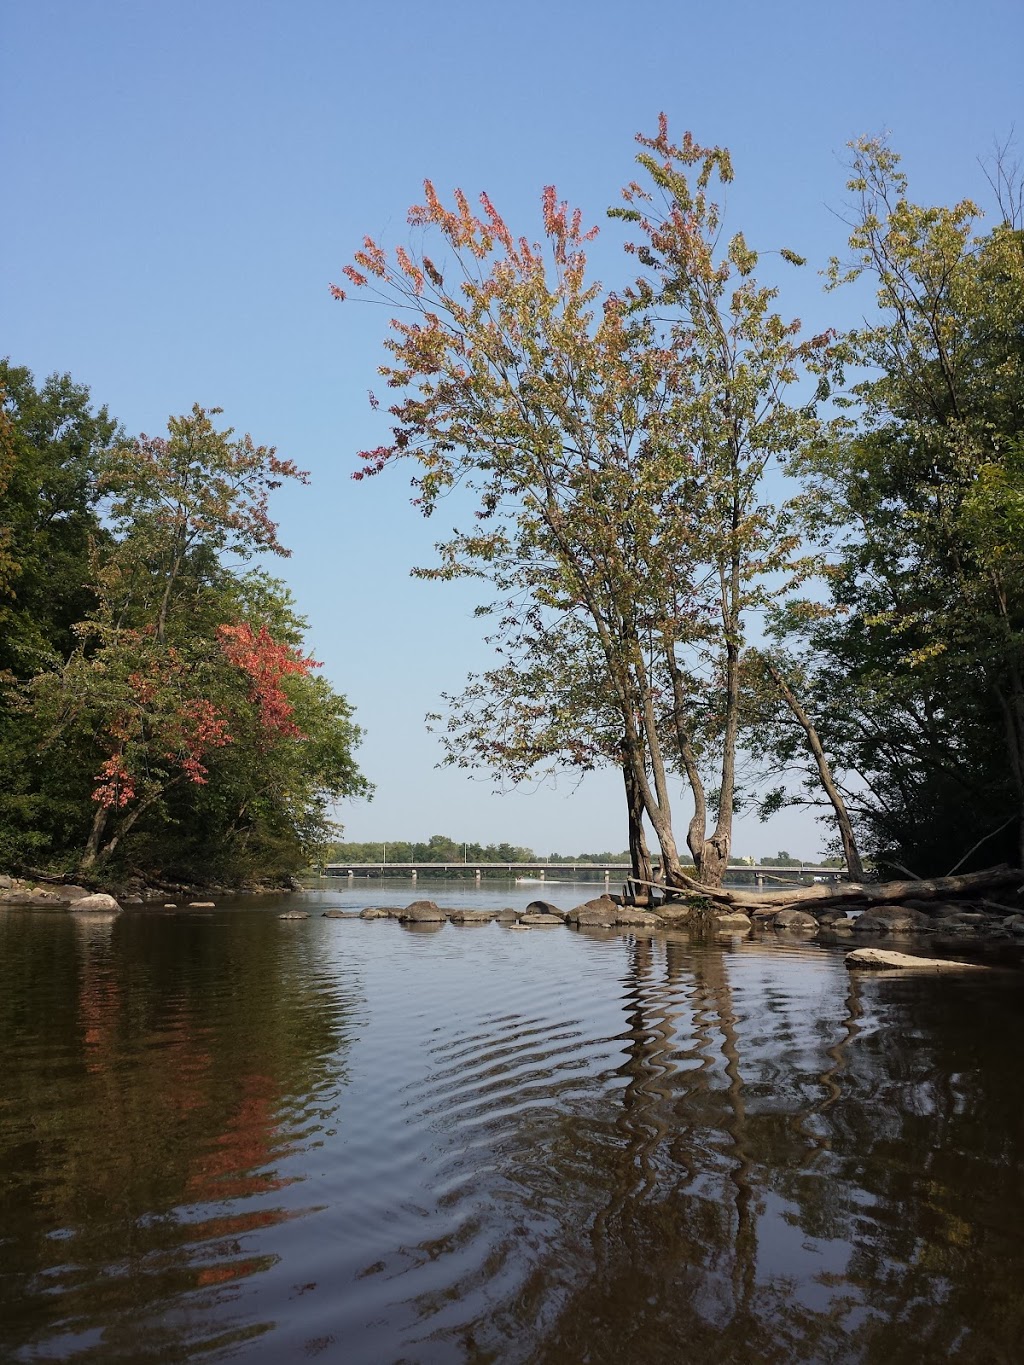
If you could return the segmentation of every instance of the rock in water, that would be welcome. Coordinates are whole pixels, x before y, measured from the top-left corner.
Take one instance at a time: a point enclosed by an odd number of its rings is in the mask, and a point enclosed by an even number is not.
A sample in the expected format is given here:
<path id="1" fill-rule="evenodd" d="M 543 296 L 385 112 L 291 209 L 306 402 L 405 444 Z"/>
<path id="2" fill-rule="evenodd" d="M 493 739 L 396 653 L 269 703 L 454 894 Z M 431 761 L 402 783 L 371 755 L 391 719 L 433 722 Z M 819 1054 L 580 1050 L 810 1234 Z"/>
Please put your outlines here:
<path id="1" fill-rule="evenodd" d="M 113 896 L 103 893 L 87 894 L 74 900 L 71 907 L 74 912 L 102 912 L 115 913 L 121 911 L 121 906 Z"/>
<path id="2" fill-rule="evenodd" d="M 846 955 L 845 964 L 848 969 L 865 970 L 911 970 L 921 972 L 942 973 L 992 970 L 983 964 L 932 958 L 927 958 L 876 948 L 859 948 Z"/>
<path id="3" fill-rule="evenodd" d="M 751 921 L 748 915 L 742 911 L 732 910 L 733 911 L 716 912 L 713 919 L 713 925 L 716 930 L 728 931 L 749 930 L 751 926 Z"/>
<path id="4" fill-rule="evenodd" d="M 291 910 L 280 913 L 277 917 L 284 920 L 304 920 L 309 918 L 309 912 L 300 910 Z"/>
<path id="5" fill-rule="evenodd" d="M 812 914 L 796 909 L 784 909 L 776 914 L 772 926 L 777 929 L 818 931 L 818 921 Z"/>
<path id="6" fill-rule="evenodd" d="M 447 919 L 447 915 L 434 902 L 427 900 L 420 900 L 412 903 L 399 913 L 398 917 L 401 922 L 426 923 L 433 923 L 442 922 Z"/>
<path id="7" fill-rule="evenodd" d="M 564 920 L 566 914 L 552 903 L 542 900 L 534 900 L 527 905 L 525 914 L 544 914 L 555 915 Z"/>

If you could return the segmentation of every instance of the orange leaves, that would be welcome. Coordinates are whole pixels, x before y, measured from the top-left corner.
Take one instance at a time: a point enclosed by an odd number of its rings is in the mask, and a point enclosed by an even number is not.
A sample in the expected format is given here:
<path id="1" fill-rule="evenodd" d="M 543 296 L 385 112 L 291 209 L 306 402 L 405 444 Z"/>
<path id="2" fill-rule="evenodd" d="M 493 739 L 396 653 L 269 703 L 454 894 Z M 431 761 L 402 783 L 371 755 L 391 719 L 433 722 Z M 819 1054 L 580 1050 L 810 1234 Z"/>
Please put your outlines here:
<path id="1" fill-rule="evenodd" d="M 292 719 L 293 708 L 280 684 L 282 678 L 290 674 L 306 674 L 321 665 L 311 657 L 303 657 L 289 645 L 276 643 L 263 625 L 256 634 L 247 622 L 236 625 L 224 624 L 216 628 L 222 651 L 227 660 L 248 675 L 250 700 L 258 705 L 261 724 L 265 731 L 292 738 L 302 737 L 302 732 Z"/>

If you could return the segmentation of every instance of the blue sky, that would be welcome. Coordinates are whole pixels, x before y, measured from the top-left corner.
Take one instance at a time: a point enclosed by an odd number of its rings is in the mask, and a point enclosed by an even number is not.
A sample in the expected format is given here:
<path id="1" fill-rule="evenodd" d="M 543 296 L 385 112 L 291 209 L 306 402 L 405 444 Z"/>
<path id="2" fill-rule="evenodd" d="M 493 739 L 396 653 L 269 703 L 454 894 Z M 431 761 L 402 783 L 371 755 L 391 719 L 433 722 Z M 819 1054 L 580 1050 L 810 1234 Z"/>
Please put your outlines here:
<path id="1" fill-rule="evenodd" d="M 673 3 L 641 8 L 608 3 L 385 3 L 366 7 L 320 0 L 177 0 L 39 0 L 4 6 L 0 91 L 4 136 L 0 350 L 42 376 L 67 369 L 132 431 L 156 432 L 195 401 L 224 408 L 226 419 L 312 471 L 312 487 L 284 492 L 276 510 L 293 557 L 278 566 L 310 622 L 310 644 L 335 686 L 349 696 L 367 733 L 360 760 L 378 796 L 341 812 L 350 838 L 425 838 L 436 832 L 565 852 L 624 846 L 619 779 L 611 775 L 497 797 L 488 781 L 434 768 L 440 753 L 422 723 L 440 694 L 486 663 L 469 589 L 418 582 L 407 575 L 446 528 L 419 522 L 400 473 L 354 484 L 355 451 L 383 440 L 385 420 L 367 407 L 387 314 L 332 302 L 327 289 L 366 232 L 390 244 L 406 240 L 405 213 L 427 175 L 442 189 L 486 190 L 514 227 L 535 235 L 540 188 L 551 181 L 595 223 L 633 173 L 634 137 L 666 110 L 672 130 L 731 147 L 737 177 L 729 197 L 730 222 L 758 246 L 788 245 L 818 267 L 843 247 L 844 145 L 858 134 L 888 131 L 905 160 L 915 198 L 940 202 L 986 195 L 978 160 L 1019 121 L 1024 8 L 1018 0 L 832 3 Z M 809 817 L 784 813 L 765 826 L 745 817 L 737 825 L 736 852 L 816 854 L 824 837 Z M 825 298 L 811 269 L 789 277 L 781 308 L 815 326 L 854 321 L 855 299 Z M 618 262 L 598 247 L 596 258 L 609 281 Z"/>

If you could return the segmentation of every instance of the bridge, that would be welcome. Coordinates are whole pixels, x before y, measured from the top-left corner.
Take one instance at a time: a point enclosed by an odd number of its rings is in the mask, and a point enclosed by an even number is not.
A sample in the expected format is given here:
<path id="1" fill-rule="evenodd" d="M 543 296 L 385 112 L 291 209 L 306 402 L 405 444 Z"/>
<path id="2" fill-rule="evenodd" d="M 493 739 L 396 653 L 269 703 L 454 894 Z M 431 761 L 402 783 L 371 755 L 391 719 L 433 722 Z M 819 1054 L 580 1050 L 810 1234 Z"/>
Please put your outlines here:
<path id="1" fill-rule="evenodd" d="M 484 872 L 504 872 L 509 879 L 545 881 L 563 880 L 560 874 L 584 872 L 597 875 L 608 886 L 613 875 L 624 880 L 633 874 L 630 863 L 544 862 L 505 863 L 464 861 L 448 863 L 428 862 L 381 862 L 331 863 L 322 868 L 323 874 L 329 876 L 346 876 L 350 882 L 357 876 L 375 877 L 390 876 L 409 877 L 415 883 L 420 872 L 463 876 L 472 872 L 478 885 Z M 833 882 L 847 879 L 847 869 L 806 865 L 782 867 L 764 867 L 738 863 L 729 865 L 726 876 L 727 882 L 732 874 L 743 874 L 744 882 L 750 876 L 760 889 L 767 883 L 791 884 L 794 878 L 801 880 L 807 877 Z M 655 874 L 661 869 L 658 860 L 654 860 Z"/>

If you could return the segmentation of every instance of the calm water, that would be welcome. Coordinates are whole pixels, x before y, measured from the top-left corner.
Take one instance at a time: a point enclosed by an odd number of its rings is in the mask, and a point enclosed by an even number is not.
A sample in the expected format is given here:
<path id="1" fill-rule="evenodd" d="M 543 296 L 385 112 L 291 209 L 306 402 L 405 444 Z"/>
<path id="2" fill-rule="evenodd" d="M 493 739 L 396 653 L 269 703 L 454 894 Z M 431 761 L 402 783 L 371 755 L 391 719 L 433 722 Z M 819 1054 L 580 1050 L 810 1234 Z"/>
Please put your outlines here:
<path id="1" fill-rule="evenodd" d="M 114 920 L 0 910 L 0 1357 L 4 1362 L 240 1360 L 248 1362 L 616 1362 L 1020 1362 L 1024 1357 L 1024 976 L 851 980 L 839 951 L 802 943 L 547 929 L 518 933 L 497 925 L 407 929 L 392 921 L 323 920 L 321 908 L 412 900 L 410 884 L 340 890 L 197 913 L 129 912 Z M 524 904 L 540 887 L 443 889 L 421 881 L 417 892 L 448 904 Z M 548 885 L 550 899 L 569 907 L 594 889 Z M 275 912 L 300 902 L 315 913 L 307 922 L 278 921 Z"/>

